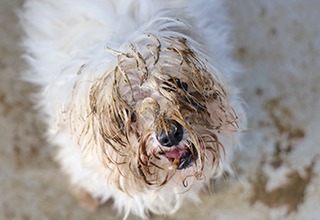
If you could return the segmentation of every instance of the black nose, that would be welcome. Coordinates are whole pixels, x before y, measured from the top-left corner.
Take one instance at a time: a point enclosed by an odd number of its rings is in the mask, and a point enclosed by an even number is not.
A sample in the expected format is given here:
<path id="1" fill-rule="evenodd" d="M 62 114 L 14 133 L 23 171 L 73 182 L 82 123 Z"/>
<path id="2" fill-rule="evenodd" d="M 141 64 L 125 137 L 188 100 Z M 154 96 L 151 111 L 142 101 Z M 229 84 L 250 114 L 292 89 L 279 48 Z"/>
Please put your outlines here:
<path id="1" fill-rule="evenodd" d="M 163 129 L 160 131 L 160 135 L 158 134 L 157 138 L 161 145 L 165 146 L 166 147 L 171 147 L 179 144 L 183 137 L 183 129 L 182 125 L 177 122 L 173 120 L 169 120 L 166 124 L 167 125 L 167 129 Z"/>

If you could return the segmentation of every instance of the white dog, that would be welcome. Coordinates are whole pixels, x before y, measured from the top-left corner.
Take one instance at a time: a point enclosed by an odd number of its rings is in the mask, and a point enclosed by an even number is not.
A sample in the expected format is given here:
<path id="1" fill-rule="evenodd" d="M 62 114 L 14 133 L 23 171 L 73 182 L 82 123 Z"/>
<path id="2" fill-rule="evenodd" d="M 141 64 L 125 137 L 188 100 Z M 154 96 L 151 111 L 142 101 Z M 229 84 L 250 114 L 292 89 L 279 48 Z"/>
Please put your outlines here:
<path id="1" fill-rule="evenodd" d="M 115 206 L 127 216 L 131 211 L 145 219 L 149 212 L 160 214 L 172 213 L 177 210 L 185 197 L 197 201 L 200 189 L 222 169 L 222 162 L 227 165 L 232 155 L 232 150 L 238 143 L 234 133 L 242 129 L 245 124 L 243 109 L 235 88 L 231 86 L 233 74 L 239 72 L 239 66 L 228 56 L 232 48 L 228 43 L 229 28 L 223 3 L 217 0 L 67 0 L 26 0 L 23 11 L 20 16 L 26 35 L 23 44 L 26 50 L 25 57 L 31 68 L 26 78 L 44 88 L 39 97 L 41 107 L 48 117 L 49 139 L 58 147 L 57 158 L 62 168 L 70 177 L 74 192 L 82 204 L 92 209 L 112 198 Z"/>

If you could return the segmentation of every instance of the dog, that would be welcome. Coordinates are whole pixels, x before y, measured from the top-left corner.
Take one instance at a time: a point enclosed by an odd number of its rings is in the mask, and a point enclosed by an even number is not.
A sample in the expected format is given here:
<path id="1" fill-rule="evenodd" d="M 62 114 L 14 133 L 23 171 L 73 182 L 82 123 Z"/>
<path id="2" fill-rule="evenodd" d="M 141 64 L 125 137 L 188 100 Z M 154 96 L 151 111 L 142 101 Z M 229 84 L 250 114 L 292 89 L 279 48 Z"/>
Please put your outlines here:
<path id="1" fill-rule="evenodd" d="M 26 0 L 19 17 L 25 34 L 22 44 L 25 49 L 24 57 L 30 68 L 25 74 L 25 79 L 39 85 L 41 90 L 36 96 L 41 112 L 45 114 L 48 125 L 47 137 L 57 148 L 56 158 L 64 172 L 69 176 L 73 191 L 82 205 L 92 210 L 109 199 L 113 199 L 115 207 L 127 217 L 131 212 L 143 218 L 148 218 L 149 213 L 162 214 L 174 213 L 186 198 L 199 202 L 199 191 L 224 170 L 230 170 L 233 149 L 239 146 L 239 131 L 244 129 L 246 121 L 242 102 L 238 95 L 239 91 L 233 84 L 234 75 L 241 73 L 241 67 L 231 59 L 232 46 L 229 41 L 230 23 L 222 0 L 175 1 L 135 0 Z"/>

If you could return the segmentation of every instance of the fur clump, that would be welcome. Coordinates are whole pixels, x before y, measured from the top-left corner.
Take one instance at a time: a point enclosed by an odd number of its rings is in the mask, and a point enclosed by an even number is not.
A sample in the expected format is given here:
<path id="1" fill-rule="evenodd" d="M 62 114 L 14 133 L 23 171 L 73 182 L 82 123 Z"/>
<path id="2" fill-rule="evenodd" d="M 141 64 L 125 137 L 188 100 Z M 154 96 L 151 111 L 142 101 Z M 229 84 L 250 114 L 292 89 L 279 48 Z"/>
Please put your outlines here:
<path id="1" fill-rule="evenodd" d="M 203 1 L 195 3 L 184 1 L 176 3 L 151 1 L 93 1 L 89 3 L 85 1 L 71 1 L 64 5 L 68 10 L 62 10 L 62 2 L 49 3 L 36 0 L 28 0 L 25 5 L 25 10 L 21 18 L 28 36 L 24 42 L 27 52 L 26 58 L 31 67 L 30 81 L 37 82 L 44 87 L 44 98 L 40 98 L 43 111 L 47 113 L 51 139 L 58 148 L 57 158 L 62 168 L 71 177 L 71 183 L 82 191 L 81 198 L 91 196 L 98 205 L 113 197 L 115 206 L 127 215 L 131 211 L 145 218 L 149 211 L 159 214 L 171 213 L 177 210 L 184 198 L 198 199 L 199 185 L 205 183 L 222 169 L 222 162 L 232 156 L 232 149 L 237 143 L 233 133 L 242 130 L 244 119 L 243 110 L 235 89 L 229 86 L 225 76 L 228 71 L 232 72 L 238 67 L 225 54 L 229 49 L 226 43 L 226 37 L 222 31 L 224 24 L 217 24 L 218 20 L 211 20 L 209 14 L 215 11 L 221 13 L 220 1 Z M 159 137 L 164 134 L 166 138 L 171 133 L 180 139 L 172 146 L 165 145 Z M 42 14 L 48 29 L 38 28 L 37 19 Z M 182 9 L 176 6 L 193 5 Z M 206 9 L 206 3 L 211 10 Z M 111 32 L 117 30 L 117 35 Z M 59 37 L 62 32 L 65 36 Z"/>

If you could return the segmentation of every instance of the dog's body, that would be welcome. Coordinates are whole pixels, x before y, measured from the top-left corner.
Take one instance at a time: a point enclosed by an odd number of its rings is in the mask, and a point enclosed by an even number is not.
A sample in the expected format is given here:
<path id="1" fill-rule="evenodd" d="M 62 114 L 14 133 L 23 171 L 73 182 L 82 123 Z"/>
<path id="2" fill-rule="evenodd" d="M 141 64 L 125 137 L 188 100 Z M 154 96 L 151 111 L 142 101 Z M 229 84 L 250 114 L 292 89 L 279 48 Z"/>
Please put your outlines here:
<path id="1" fill-rule="evenodd" d="M 233 62 L 229 56 L 231 48 L 228 43 L 228 20 L 221 1 L 217 0 L 185 1 L 94 0 L 90 1 L 82 0 L 28 0 L 25 4 L 21 20 L 27 35 L 23 43 L 27 51 L 26 59 L 31 67 L 30 81 L 40 84 L 44 88 L 41 106 L 48 118 L 51 141 L 58 146 L 57 158 L 63 169 L 71 178 L 72 186 L 89 196 L 82 197 L 91 208 L 113 197 L 116 207 L 127 214 L 131 211 L 144 218 L 149 211 L 159 214 L 174 212 L 187 197 L 197 201 L 199 191 L 206 182 L 222 169 L 222 161 L 231 159 L 234 146 L 238 145 L 234 132 L 243 128 L 245 121 L 242 106 L 237 94 L 237 90 L 230 86 L 233 74 L 239 71 L 239 66 Z"/>

